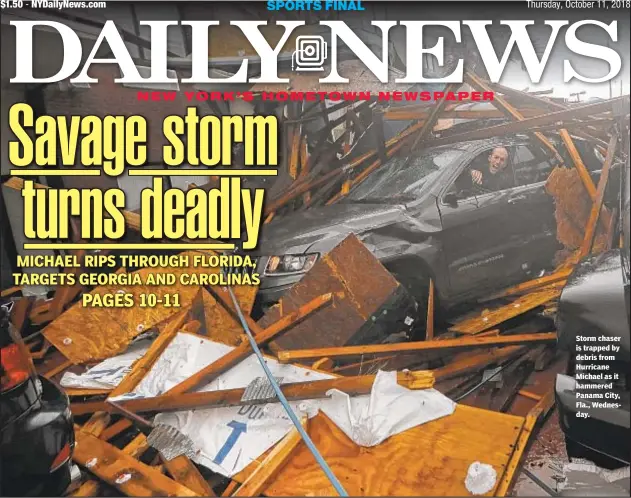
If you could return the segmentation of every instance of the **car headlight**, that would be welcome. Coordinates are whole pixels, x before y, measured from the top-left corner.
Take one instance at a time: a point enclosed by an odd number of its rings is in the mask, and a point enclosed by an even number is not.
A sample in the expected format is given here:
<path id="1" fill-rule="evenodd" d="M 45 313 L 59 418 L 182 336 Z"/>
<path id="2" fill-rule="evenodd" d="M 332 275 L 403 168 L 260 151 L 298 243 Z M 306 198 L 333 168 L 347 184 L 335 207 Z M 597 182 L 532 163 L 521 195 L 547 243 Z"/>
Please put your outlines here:
<path id="1" fill-rule="evenodd" d="M 264 272 L 265 275 L 276 275 L 296 273 L 303 273 L 308 271 L 313 267 L 319 256 L 316 252 L 311 254 L 275 256 L 270 257 L 266 265 Z"/>

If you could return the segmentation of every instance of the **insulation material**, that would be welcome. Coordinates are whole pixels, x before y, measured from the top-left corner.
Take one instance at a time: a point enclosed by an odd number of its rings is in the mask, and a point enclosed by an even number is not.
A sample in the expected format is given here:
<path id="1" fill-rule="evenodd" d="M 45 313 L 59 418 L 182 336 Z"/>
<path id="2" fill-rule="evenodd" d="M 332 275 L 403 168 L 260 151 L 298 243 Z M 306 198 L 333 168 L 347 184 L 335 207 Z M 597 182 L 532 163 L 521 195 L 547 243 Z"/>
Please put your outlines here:
<path id="1" fill-rule="evenodd" d="M 465 486 L 470 493 L 476 495 L 482 495 L 487 493 L 494 488 L 497 480 L 497 473 L 494 468 L 490 465 L 478 462 L 473 462 L 469 468 L 465 481 Z"/>
<path id="2" fill-rule="evenodd" d="M 547 192 L 555 198 L 555 217 L 557 224 L 557 239 L 565 248 L 564 254 L 579 248 L 583 241 L 585 230 L 592 207 L 592 201 L 581 180 L 577 170 L 573 168 L 557 167 L 552 172 L 547 180 L 546 187 Z M 594 253 L 600 252 L 606 243 L 606 236 L 600 222 L 594 244 Z"/>
<path id="3" fill-rule="evenodd" d="M 199 452 L 194 461 L 230 478 L 244 469 L 282 439 L 294 427 L 281 403 L 263 403 L 233 407 L 201 409 L 161 414 L 156 416 L 154 423 L 173 426 L 194 441 Z M 384 438 L 438 417 L 451 413 L 456 405 L 435 390 L 411 391 L 403 388 L 393 389 L 390 375 L 383 374 L 382 380 L 371 395 L 353 398 L 352 412 L 372 415 L 375 420 L 362 419 L 368 426 L 377 428 L 378 437 Z M 192 334 L 180 333 L 174 339 L 134 391 L 113 399 L 123 399 L 158 396 L 226 354 L 234 348 Z M 218 377 L 201 390 L 206 391 L 245 388 L 263 374 L 257 357 L 253 354 L 236 366 Z M 316 416 L 319 409 L 337 420 L 344 420 L 348 413 L 348 403 L 342 403 L 339 398 L 289 402 L 297 416 Z M 271 358 L 266 362 L 273 376 L 282 379 L 282 384 L 329 379 L 334 376 L 288 364 L 284 365 Z M 396 403 L 398 413 L 386 409 L 392 402 Z M 425 406 L 418 415 L 419 408 L 424 402 Z"/>
<path id="4" fill-rule="evenodd" d="M 279 441 L 289 432 L 293 425 L 279 403 L 265 403 L 246 406 L 218 408 L 159 414 L 153 423 L 171 425 L 193 440 L 200 451 L 195 460 L 201 464 L 220 474 L 230 477 L 242 470 Z M 173 340 L 135 390 L 122 397 L 151 397 L 160 395 L 226 354 L 234 348 L 192 334 L 180 333 Z M 262 375 L 262 370 L 254 354 L 233 368 L 221 375 L 200 391 L 209 391 L 247 387 L 253 380 Z M 269 358 L 268 365 L 274 377 L 282 377 L 284 383 L 328 379 L 332 376 L 289 365 L 282 365 Z M 308 402 L 301 401 L 290 403 L 295 413 L 316 415 L 317 407 Z"/>
<path id="5" fill-rule="evenodd" d="M 358 445 L 366 447 L 376 446 L 391 436 L 427 422 L 452 414 L 456 407 L 455 403 L 434 389 L 427 389 L 412 391 L 398 384 L 396 371 L 387 372 L 379 371 L 376 376 L 368 402 L 365 396 L 353 398 L 338 390 L 330 390 L 331 401 L 322 407 L 322 411 L 350 438 Z"/>
<path id="6" fill-rule="evenodd" d="M 77 374 L 70 372 L 65 372 L 60 382 L 61 386 L 67 388 L 100 389 L 113 389 L 118 385 L 131 369 L 134 362 L 143 356 L 148 350 L 153 340 L 152 338 L 144 338 L 140 340 L 137 340 L 122 354 L 109 358 L 87 370 L 81 374 Z"/>

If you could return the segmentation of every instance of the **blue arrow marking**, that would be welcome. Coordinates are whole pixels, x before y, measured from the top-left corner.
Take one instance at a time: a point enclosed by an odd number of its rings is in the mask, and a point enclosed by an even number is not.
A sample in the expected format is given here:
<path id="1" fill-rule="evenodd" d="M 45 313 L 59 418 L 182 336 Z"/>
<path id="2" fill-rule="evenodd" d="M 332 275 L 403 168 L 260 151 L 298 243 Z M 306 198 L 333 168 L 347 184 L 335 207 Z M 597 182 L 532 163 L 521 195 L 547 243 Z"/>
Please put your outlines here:
<path id="1" fill-rule="evenodd" d="M 217 454 L 213 462 L 218 465 L 221 465 L 224 460 L 236 443 L 242 433 L 247 433 L 247 424 L 232 420 L 230 423 L 226 424 L 233 429 L 223 446 Z"/>

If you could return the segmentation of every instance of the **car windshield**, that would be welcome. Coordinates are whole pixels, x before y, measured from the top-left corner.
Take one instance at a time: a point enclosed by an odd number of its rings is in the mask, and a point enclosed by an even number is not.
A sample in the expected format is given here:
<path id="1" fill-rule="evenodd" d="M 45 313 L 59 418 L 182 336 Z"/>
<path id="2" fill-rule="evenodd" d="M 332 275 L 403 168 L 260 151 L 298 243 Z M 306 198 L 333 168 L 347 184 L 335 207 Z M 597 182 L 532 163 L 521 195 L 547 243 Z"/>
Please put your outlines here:
<path id="1" fill-rule="evenodd" d="M 396 157 L 374 172 L 363 182 L 347 196 L 347 201 L 354 202 L 362 201 L 367 202 L 373 201 L 412 200 L 416 198 L 423 185 L 440 171 L 452 163 L 464 153 L 463 149 L 452 147 L 441 147 L 424 151 L 418 157 L 412 158 L 410 156 Z"/>

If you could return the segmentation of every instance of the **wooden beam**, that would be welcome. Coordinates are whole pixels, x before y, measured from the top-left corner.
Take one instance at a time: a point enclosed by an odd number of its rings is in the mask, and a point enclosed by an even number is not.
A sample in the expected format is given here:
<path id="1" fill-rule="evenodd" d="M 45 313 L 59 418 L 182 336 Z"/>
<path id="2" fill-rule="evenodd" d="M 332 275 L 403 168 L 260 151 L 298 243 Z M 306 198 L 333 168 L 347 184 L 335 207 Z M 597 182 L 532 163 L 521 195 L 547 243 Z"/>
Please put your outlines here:
<path id="1" fill-rule="evenodd" d="M 161 455 L 160 458 L 167 471 L 175 481 L 190 489 L 201 496 L 216 496 L 211 487 L 194 464 L 184 454 L 168 460 Z"/>
<path id="2" fill-rule="evenodd" d="M 20 286 L 15 286 L 1 291 L 0 293 L 0 297 L 7 297 L 22 291 L 22 287 Z"/>
<path id="3" fill-rule="evenodd" d="M 136 459 L 138 459 L 149 447 L 145 434 L 139 434 L 128 444 L 122 449 L 122 452 Z M 82 484 L 71 496 L 80 496 L 85 497 L 98 496 L 100 495 L 99 490 L 101 484 L 98 480 L 89 479 Z"/>
<path id="4" fill-rule="evenodd" d="M 133 365 L 131 371 L 127 374 L 116 388 L 111 392 L 110 397 L 118 396 L 132 391 L 141 381 L 151 369 L 157 360 L 167 348 L 186 322 L 189 310 L 185 309 L 173 317 L 166 326 L 163 332 L 154 340 L 146 353 L 138 360 Z"/>
<path id="5" fill-rule="evenodd" d="M 618 209 L 614 208 L 611 216 L 609 224 L 607 228 L 606 235 L 606 246 L 605 250 L 610 250 L 613 246 L 614 233 L 615 234 L 618 217 Z"/>
<path id="6" fill-rule="evenodd" d="M 591 250 L 599 218 L 602 208 L 610 170 L 614 157 L 618 138 L 616 133 L 611 138 L 607 151 L 607 153 L 594 199 L 592 207 L 585 231 L 584 239 L 579 250 L 579 254 L 581 258 L 587 255 Z M 609 225 L 607 220 L 606 225 Z"/>
<path id="7" fill-rule="evenodd" d="M 449 327 L 449 331 L 465 334 L 476 334 L 529 311 L 550 301 L 558 297 L 561 293 L 561 289 L 542 289 L 542 290 L 522 296 L 510 303 L 478 316 L 464 320 Z"/>
<path id="8" fill-rule="evenodd" d="M 416 150 L 419 144 L 426 139 L 436 123 L 442 112 L 448 103 L 447 99 L 442 99 L 435 103 L 422 127 L 415 138 L 411 148 L 413 151 Z M 443 92 L 446 94 L 455 91 L 461 84 L 459 83 L 449 83 Z"/>
<path id="9" fill-rule="evenodd" d="M 171 389 L 165 394 L 179 394 L 190 391 L 207 384 L 252 354 L 252 350 L 249 343 L 245 342 L 238 346 L 228 353 Z M 312 313 L 330 304 L 333 298 L 333 293 L 328 293 L 311 300 L 294 312 L 282 318 L 268 328 L 263 330 L 247 316 L 246 319 L 250 328 L 255 335 L 256 342 L 260 345 L 270 341 L 299 323 Z M 227 302 L 221 295 L 222 289 L 214 289 L 214 293 L 221 302 L 228 307 L 232 307 L 231 301 Z"/>
<path id="10" fill-rule="evenodd" d="M 173 316 L 163 332 L 155 339 L 145 354 L 138 360 L 134 364 L 131 370 L 115 388 L 110 393 L 109 397 L 115 397 L 130 392 L 136 387 L 181 328 L 187 318 L 188 310 L 184 310 Z M 97 436 L 109 425 L 110 415 L 105 411 L 96 411 L 81 430 L 87 431 Z M 131 422 L 126 421 L 127 428 L 132 426 Z"/>
<path id="11" fill-rule="evenodd" d="M 363 355 L 387 355 L 395 353 L 419 353 L 430 351 L 457 349 L 469 349 L 498 346 L 536 344 L 556 342 L 556 332 L 549 333 L 539 333 L 492 337 L 466 337 L 455 339 L 448 339 L 440 341 L 425 341 L 391 344 L 386 344 L 359 346 L 351 346 L 315 349 L 291 350 L 279 351 L 278 358 L 281 363 L 288 363 L 306 361 L 326 357 L 333 359 L 350 358 Z"/>
<path id="12" fill-rule="evenodd" d="M 221 495 L 223 497 L 233 496 L 232 495 L 235 490 L 236 490 L 239 485 L 239 481 L 232 480 Z"/>
<path id="13" fill-rule="evenodd" d="M 592 200 L 594 200 L 596 195 L 596 188 L 589 172 L 581 158 L 580 154 L 568 132 L 564 129 L 560 130 L 560 135 L 564 143 L 585 188 Z"/>
<path id="14" fill-rule="evenodd" d="M 507 346 L 509 347 L 496 348 L 474 354 L 468 353 L 463 353 L 446 365 L 433 370 L 434 375 L 437 382 L 447 380 L 471 372 L 479 371 L 489 364 L 500 362 L 522 353 L 526 349 L 522 346 Z"/>
<path id="15" fill-rule="evenodd" d="M 479 300 L 479 302 L 484 302 L 527 292 L 547 286 L 551 284 L 566 280 L 573 270 L 573 268 L 565 268 L 548 275 L 525 282 L 519 284 Z"/>
<path id="16" fill-rule="evenodd" d="M 292 456 L 302 441 L 300 433 L 294 427 L 274 448 L 261 463 L 232 496 L 250 497 L 261 496 L 271 481 L 277 476 L 279 472 Z M 307 430 L 308 420 L 306 417 L 302 422 L 303 427 Z"/>
<path id="17" fill-rule="evenodd" d="M 574 107 L 515 122 L 506 123 L 488 127 L 483 129 L 473 130 L 455 135 L 428 140 L 426 143 L 427 147 L 432 146 L 444 145 L 466 141 L 477 140 L 520 133 L 526 133 L 537 127 L 556 123 L 558 127 L 563 127 L 567 122 L 571 120 L 611 111 L 615 107 L 619 105 L 629 107 L 629 96 L 625 96 L 601 102 Z"/>
<path id="18" fill-rule="evenodd" d="M 176 394 L 165 394 L 151 398 L 121 400 L 116 403 L 126 410 L 136 413 L 153 412 L 189 411 L 188 410 L 259 404 L 260 400 L 241 401 L 245 392 L 245 388 Z M 331 389 L 336 389 L 351 395 L 370 394 L 376 375 L 361 375 L 354 377 L 338 377 L 331 379 L 283 384 L 280 389 L 289 401 L 324 398 Z M 400 385 L 409 389 L 427 389 L 434 386 L 434 374 L 430 371 L 407 371 L 397 373 L 397 380 Z M 103 401 L 76 403 L 71 404 L 71 412 L 76 416 L 97 411 L 115 411 L 110 405 Z"/>
<path id="19" fill-rule="evenodd" d="M 426 340 L 432 340 L 434 336 L 434 300 L 435 296 L 434 281 L 430 277 L 430 282 L 428 296 L 427 308 L 426 329 Z"/>
<path id="20" fill-rule="evenodd" d="M 301 139 L 301 132 L 300 125 L 295 125 L 290 128 L 291 146 L 289 159 L 288 172 L 289 176 L 294 180 L 298 179 L 299 159 L 299 150 Z"/>
<path id="21" fill-rule="evenodd" d="M 165 476 L 155 469 L 139 461 L 115 447 L 89 434 L 78 430 L 75 434 L 77 444 L 74 449 L 73 460 L 79 465 L 128 496 L 198 496 L 192 490 Z"/>
<path id="22" fill-rule="evenodd" d="M 113 389 L 103 389 L 81 388 L 64 388 L 65 393 L 70 397 L 89 396 L 109 395 Z"/>
<path id="23" fill-rule="evenodd" d="M 520 390 L 519 390 L 517 394 L 527 398 L 539 402 L 542 398 L 542 396 L 538 394 L 522 389 Z"/>
<path id="24" fill-rule="evenodd" d="M 98 438 L 102 433 L 108 426 L 110 424 L 111 418 L 110 414 L 105 412 L 101 412 L 100 413 L 96 413 L 79 429 L 84 433 L 93 435 Z"/>
<path id="25" fill-rule="evenodd" d="M 506 115 L 518 121 L 524 121 L 525 116 L 502 97 L 499 95 L 495 94 L 493 105 L 499 108 Z M 465 79 L 470 85 L 479 90 L 485 92 L 493 92 L 493 90 L 488 84 L 471 72 L 466 72 Z M 534 136 L 553 154 L 555 155 L 560 162 L 564 161 L 552 143 L 541 132 L 534 132 Z"/>
<path id="26" fill-rule="evenodd" d="M 54 377 L 65 370 L 73 365 L 73 364 L 70 360 L 66 360 L 60 364 L 43 374 L 43 377 L 50 379 Z"/>
<path id="27" fill-rule="evenodd" d="M 108 441 L 120 434 L 130 427 L 126 419 L 121 419 L 116 422 L 105 429 L 98 437 L 103 440 Z"/>
<path id="28" fill-rule="evenodd" d="M 554 390 L 552 389 L 542 398 L 528 414 L 510 459 L 500 482 L 494 496 L 505 496 L 509 491 L 512 484 L 517 476 L 519 466 L 530 438 L 538 421 L 544 417 L 555 404 Z"/>
<path id="29" fill-rule="evenodd" d="M 490 119 L 501 118 L 506 115 L 499 110 L 493 109 L 488 110 L 445 110 L 440 116 L 441 119 Z M 428 118 L 429 112 L 418 109 L 406 109 L 407 105 L 400 108 L 394 108 L 388 111 L 384 112 L 384 119 L 389 120 L 416 120 L 423 121 Z M 518 110 L 525 117 L 532 117 L 544 114 L 545 110 L 527 108 Z M 412 108 L 417 106 L 408 106 Z"/>

